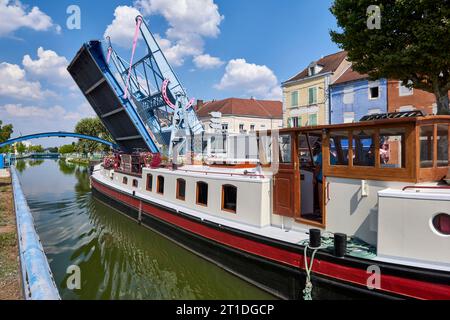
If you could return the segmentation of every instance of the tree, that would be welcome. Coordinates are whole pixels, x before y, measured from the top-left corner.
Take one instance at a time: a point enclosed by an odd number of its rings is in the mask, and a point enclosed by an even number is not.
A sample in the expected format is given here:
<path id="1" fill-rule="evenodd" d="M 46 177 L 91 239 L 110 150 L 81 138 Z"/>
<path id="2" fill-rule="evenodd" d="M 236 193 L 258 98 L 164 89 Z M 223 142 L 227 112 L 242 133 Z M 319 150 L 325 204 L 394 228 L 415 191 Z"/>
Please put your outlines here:
<path id="1" fill-rule="evenodd" d="M 50 147 L 45 150 L 48 150 L 48 152 L 53 153 L 58 153 L 58 147 Z"/>
<path id="2" fill-rule="evenodd" d="M 35 146 L 33 145 L 28 148 L 28 152 L 33 153 L 43 153 L 44 151 L 44 147 L 43 149 L 42 145 L 37 145 Z"/>
<path id="3" fill-rule="evenodd" d="M 13 125 L 10 124 L 2 126 L 3 123 L 0 119 L 0 143 L 4 142 L 10 139 L 10 137 L 13 132 Z M 8 146 L 4 146 L 6 147 L 0 148 L 0 153 L 8 152 L 10 149 L 10 147 Z"/>
<path id="4" fill-rule="evenodd" d="M 59 153 L 63 154 L 67 154 L 74 153 L 75 151 L 75 145 L 71 144 L 67 144 L 67 145 L 60 146 L 58 149 Z"/>
<path id="5" fill-rule="evenodd" d="M 25 152 L 27 149 L 25 145 L 21 142 L 18 142 L 16 145 L 16 149 L 19 154 L 21 154 L 25 153 Z"/>
<path id="6" fill-rule="evenodd" d="M 80 120 L 77 124 L 75 128 L 75 132 L 81 134 L 98 137 L 104 140 L 113 141 L 111 136 L 98 117 L 93 118 L 85 118 Z M 80 152 L 85 154 L 90 153 L 97 151 L 105 150 L 104 146 L 98 142 L 82 139 L 80 139 L 77 145 L 76 149 Z"/>
<path id="7" fill-rule="evenodd" d="M 450 6 L 448 0 L 399 0 L 395 1 L 385 0 L 335 0 L 330 10 L 336 18 L 341 31 L 330 31 L 332 40 L 348 52 L 348 58 L 353 64 L 352 68 L 358 72 L 368 74 L 371 79 L 386 78 L 400 79 L 406 86 L 423 90 L 435 94 L 439 114 L 449 114 L 450 68 Z M 379 18 L 379 28 L 373 24 Z M 376 13 L 377 9 L 372 4 L 377 4 L 380 15 Z"/>

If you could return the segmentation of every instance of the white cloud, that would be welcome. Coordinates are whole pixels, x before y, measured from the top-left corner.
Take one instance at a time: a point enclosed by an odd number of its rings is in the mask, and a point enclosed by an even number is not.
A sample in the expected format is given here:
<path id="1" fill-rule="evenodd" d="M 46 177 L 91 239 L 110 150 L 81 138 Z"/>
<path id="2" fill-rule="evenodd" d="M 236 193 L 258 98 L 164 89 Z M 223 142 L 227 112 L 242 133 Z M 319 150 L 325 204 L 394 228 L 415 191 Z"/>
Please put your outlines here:
<path id="1" fill-rule="evenodd" d="M 203 69 L 209 69 L 216 68 L 221 66 L 225 63 L 217 57 L 213 57 L 208 54 L 203 54 L 195 57 L 194 57 L 193 61 L 196 66 L 197 67 Z"/>
<path id="2" fill-rule="evenodd" d="M 51 120 L 51 119 L 59 121 L 64 120 L 77 120 L 81 119 L 84 115 L 79 112 L 68 111 L 61 106 L 57 105 L 52 107 L 47 108 L 35 106 L 24 106 L 21 104 L 7 104 L 0 107 L 0 110 L 4 110 L 9 116 L 17 118 L 34 118 L 37 120 Z"/>
<path id="3" fill-rule="evenodd" d="M 219 12 L 218 6 L 211 0 L 175 0 L 171 1 L 161 0 L 137 0 L 134 5 L 147 16 L 159 14 L 164 17 L 169 24 L 169 28 L 166 32 L 166 39 L 162 39 L 165 44 L 160 44 L 169 62 L 175 66 L 179 66 L 183 64 L 186 57 L 193 57 L 202 55 L 204 48 L 204 37 L 217 37 L 220 32 L 219 25 L 224 18 Z M 169 40 L 170 46 L 167 45 Z"/>
<path id="4" fill-rule="evenodd" d="M 6 36 L 21 28 L 29 28 L 38 31 L 45 31 L 53 29 L 57 32 L 60 31 L 61 27 L 54 24 L 50 16 L 41 11 L 37 6 L 33 7 L 29 10 L 17 0 L 0 0 L 0 36 Z"/>
<path id="5" fill-rule="evenodd" d="M 48 96 L 54 95 L 53 93 L 47 90 L 43 90 L 39 81 L 31 81 L 27 80 L 26 76 L 26 72 L 20 66 L 13 64 L 2 62 L 0 65 L 0 96 L 5 96 L 10 98 L 19 99 L 31 100 L 35 99 L 40 100 Z"/>
<path id="6" fill-rule="evenodd" d="M 224 17 L 220 14 L 217 5 L 211 0 L 175 0 L 171 1 L 161 0 L 138 0 L 133 3 L 135 7 L 125 6 L 118 6 L 115 10 L 114 15 L 114 19 L 105 31 L 104 36 L 110 36 L 113 43 L 125 48 L 130 48 L 132 43 L 135 29 L 135 17 L 140 14 L 140 10 L 145 16 L 156 15 L 160 15 L 164 17 L 168 23 L 169 27 L 164 36 L 156 35 L 157 40 L 169 62 L 174 66 L 178 66 L 182 65 L 187 57 L 195 57 L 203 54 L 204 42 L 204 37 L 217 37 L 220 32 L 219 26 Z"/>
<path id="7" fill-rule="evenodd" d="M 194 34 L 206 37 L 216 37 L 220 32 L 219 26 L 224 17 L 219 12 L 218 6 L 211 0 L 173 0 L 169 1 L 165 0 L 137 0 L 134 5 L 146 15 L 151 15 L 160 14 L 166 19 L 170 27 L 167 31 L 167 36 L 172 39 L 183 39 L 189 34 Z"/>
<path id="8" fill-rule="evenodd" d="M 39 47 L 37 51 L 37 55 L 38 59 L 34 60 L 29 55 L 25 55 L 22 62 L 25 70 L 31 75 L 49 80 L 50 82 L 59 86 L 69 86 L 73 91 L 77 88 L 67 69 L 69 62 L 64 56 L 59 56 L 56 52 Z"/>
<path id="9" fill-rule="evenodd" d="M 196 36 L 192 36 L 191 39 L 184 39 L 176 41 L 172 41 L 168 39 L 162 37 L 158 34 L 154 34 L 156 40 L 168 61 L 172 66 L 181 66 L 184 62 L 186 56 L 193 56 L 201 54 L 203 50 L 203 41 L 200 37 Z"/>
<path id="10" fill-rule="evenodd" d="M 225 72 L 219 84 L 214 87 L 220 90 L 238 90 L 243 94 L 255 96 L 257 98 L 279 100 L 281 100 L 281 90 L 277 78 L 271 69 L 264 65 L 259 65 L 247 63 L 245 59 L 234 59 L 229 61 L 226 67 Z"/>
<path id="11" fill-rule="evenodd" d="M 108 35 L 111 39 L 111 42 L 125 48 L 131 48 L 132 42 L 134 36 L 136 23 L 135 20 L 136 16 L 140 15 L 140 12 L 135 8 L 128 6 L 118 6 L 114 12 L 114 19 L 111 24 L 107 26 L 104 35 L 105 39 Z"/>

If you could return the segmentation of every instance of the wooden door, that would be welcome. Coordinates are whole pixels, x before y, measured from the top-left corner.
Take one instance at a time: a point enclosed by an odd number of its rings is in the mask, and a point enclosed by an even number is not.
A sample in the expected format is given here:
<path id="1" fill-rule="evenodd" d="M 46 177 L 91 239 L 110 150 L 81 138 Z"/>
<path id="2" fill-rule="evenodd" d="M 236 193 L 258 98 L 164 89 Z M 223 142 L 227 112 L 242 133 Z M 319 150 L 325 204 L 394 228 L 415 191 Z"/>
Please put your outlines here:
<path id="1" fill-rule="evenodd" d="M 278 215 L 290 217 L 296 217 L 300 215 L 300 174 L 298 166 L 297 143 L 297 137 L 292 133 L 284 133 L 279 135 L 279 165 L 278 172 L 275 174 L 273 182 L 273 191 L 274 213 Z"/>

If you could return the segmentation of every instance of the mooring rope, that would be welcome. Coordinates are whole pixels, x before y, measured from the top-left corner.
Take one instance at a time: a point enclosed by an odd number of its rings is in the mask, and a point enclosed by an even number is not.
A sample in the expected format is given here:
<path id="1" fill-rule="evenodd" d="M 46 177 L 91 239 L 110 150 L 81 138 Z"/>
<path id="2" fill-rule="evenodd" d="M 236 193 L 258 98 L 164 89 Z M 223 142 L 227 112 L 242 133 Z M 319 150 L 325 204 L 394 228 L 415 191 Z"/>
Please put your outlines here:
<path id="1" fill-rule="evenodd" d="M 309 245 L 305 245 L 304 254 L 304 263 L 306 274 L 306 280 L 305 287 L 303 291 L 303 299 L 306 300 L 312 300 L 312 290 L 313 286 L 311 280 L 311 273 L 314 261 L 314 258 L 317 251 L 322 248 L 321 246 L 314 248 L 309 247 Z M 309 266 L 308 265 L 307 256 L 307 252 L 308 248 L 312 249 L 313 250 L 310 261 Z"/>

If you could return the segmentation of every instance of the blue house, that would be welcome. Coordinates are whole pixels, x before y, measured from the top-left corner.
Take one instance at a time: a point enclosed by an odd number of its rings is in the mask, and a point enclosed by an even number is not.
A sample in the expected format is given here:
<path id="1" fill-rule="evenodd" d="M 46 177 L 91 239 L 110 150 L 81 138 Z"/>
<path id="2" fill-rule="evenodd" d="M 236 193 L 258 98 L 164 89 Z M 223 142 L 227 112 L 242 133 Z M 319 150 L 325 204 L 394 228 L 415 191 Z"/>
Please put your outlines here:
<path id="1" fill-rule="evenodd" d="M 353 70 L 350 66 L 345 72 L 330 85 L 330 120 L 331 124 L 347 123 L 359 121 L 360 118 L 368 114 L 387 113 L 387 83 L 386 79 L 382 79 L 375 81 L 370 81 L 367 75 L 363 75 Z"/>

